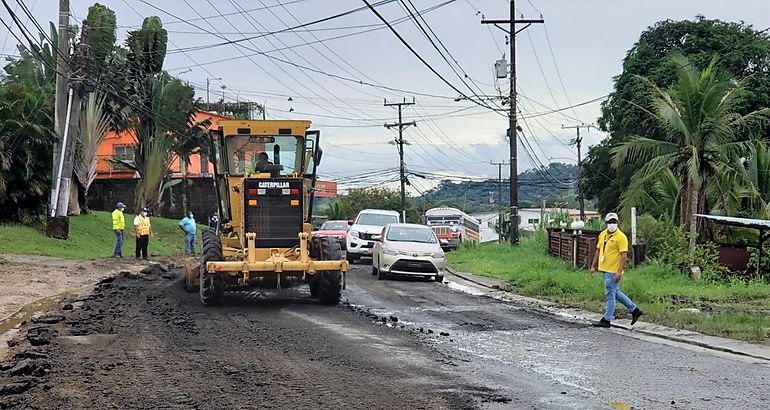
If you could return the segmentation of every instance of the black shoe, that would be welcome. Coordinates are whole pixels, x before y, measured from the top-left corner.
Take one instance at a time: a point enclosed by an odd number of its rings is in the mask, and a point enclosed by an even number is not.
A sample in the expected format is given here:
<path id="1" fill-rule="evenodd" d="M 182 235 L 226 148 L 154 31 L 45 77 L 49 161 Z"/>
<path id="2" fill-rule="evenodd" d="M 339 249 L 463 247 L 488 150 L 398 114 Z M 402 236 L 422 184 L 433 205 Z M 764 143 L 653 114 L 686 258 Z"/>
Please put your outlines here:
<path id="1" fill-rule="evenodd" d="M 639 317 L 643 315 L 643 312 L 637 307 L 632 312 L 632 316 L 631 325 L 634 325 L 637 321 L 639 318 Z"/>
<path id="2" fill-rule="evenodd" d="M 592 323 L 592 326 L 597 327 L 606 328 L 610 328 L 611 326 L 611 322 L 606 320 L 603 318 L 602 317 L 599 321 Z"/>

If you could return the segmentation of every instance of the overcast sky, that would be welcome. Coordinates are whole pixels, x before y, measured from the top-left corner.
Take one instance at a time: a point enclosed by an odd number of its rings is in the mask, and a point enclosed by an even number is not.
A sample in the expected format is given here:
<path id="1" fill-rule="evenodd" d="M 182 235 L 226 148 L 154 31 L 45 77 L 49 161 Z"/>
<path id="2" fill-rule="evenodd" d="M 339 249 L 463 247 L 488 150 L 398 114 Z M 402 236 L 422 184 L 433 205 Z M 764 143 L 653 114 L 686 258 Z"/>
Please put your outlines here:
<path id="1" fill-rule="evenodd" d="M 326 157 L 320 171 L 327 179 L 347 180 L 350 176 L 377 171 L 385 180 L 398 165 L 397 150 L 388 143 L 396 132 L 385 129 L 382 124 L 396 120 L 397 111 L 382 102 L 416 98 L 417 105 L 404 108 L 404 121 L 416 120 L 418 126 L 406 129 L 406 161 L 411 171 L 497 177 L 497 169 L 488 162 L 508 159 L 505 116 L 465 101 L 453 101 L 459 95 L 419 61 L 371 11 L 365 10 L 308 27 L 310 32 L 296 30 L 212 48 L 199 47 L 271 32 L 361 7 L 362 1 L 346 0 L 171 0 L 167 1 L 109 0 L 101 1 L 116 12 L 121 43 L 145 16 L 158 15 L 169 32 L 169 51 L 164 68 L 195 86 L 199 96 L 206 98 L 206 79 L 211 77 L 211 101 L 224 97 L 228 100 L 251 100 L 266 104 L 268 118 L 309 118 L 321 132 Z M 575 130 L 561 130 L 561 125 L 597 122 L 600 99 L 611 91 L 612 77 L 620 73 L 622 58 L 644 29 L 663 19 L 691 19 L 698 15 L 730 21 L 744 21 L 759 30 L 770 27 L 770 1 L 762 0 L 520 0 L 515 3 L 520 16 L 545 19 L 545 25 L 534 25 L 517 36 L 517 63 L 521 110 L 525 117 L 593 100 L 597 101 L 582 106 L 525 120 L 523 126 L 532 150 L 519 148 L 519 171 L 550 161 L 575 162 L 575 150 L 567 145 Z M 398 1 L 376 7 L 390 21 L 401 21 L 393 26 L 435 70 L 465 94 L 498 95 L 498 88 L 507 95 L 508 79 L 496 80 L 493 74 L 494 61 L 508 54 L 504 31 L 480 24 L 481 15 L 491 19 L 508 18 L 508 0 L 458 0 L 442 5 L 447 0 L 411 0 L 419 10 L 434 8 L 423 17 L 461 67 L 457 76 L 411 20 L 398 20 L 407 14 Z M 54 0 L 26 0 L 36 19 L 45 26 L 58 18 Z M 73 1 L 72 16 L 79 21 L 85 16 L 90 2 Z M 14 53 L 14 39 L 2 28 L 0 38 L 6 39 L 2 53 Z M 596 144 L 603 137 L 594 130 L 584 134 L 586 145 Z M 32 28 L 14 0 L 7 1 L 21 17 Z M 356 80 L 404 91 L 395 91 L 359 84 Z M 413 178 L 417 186 L 426 189 L 431 182 Z M 2 19 L 10 23 L 8 11 L 2 10 Z"/>

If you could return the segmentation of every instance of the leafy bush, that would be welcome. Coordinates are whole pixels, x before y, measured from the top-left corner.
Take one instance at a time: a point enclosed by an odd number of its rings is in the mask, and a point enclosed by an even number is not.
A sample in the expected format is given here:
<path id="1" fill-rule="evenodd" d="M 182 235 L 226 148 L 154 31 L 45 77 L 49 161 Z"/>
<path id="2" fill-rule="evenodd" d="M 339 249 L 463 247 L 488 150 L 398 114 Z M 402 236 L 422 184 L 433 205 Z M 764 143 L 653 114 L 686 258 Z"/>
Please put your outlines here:
<path id="1" fill-rule="evenodd" d="M 665 259 L 673 261 L 681 259 L 675 251 L 679 249 L 685 240 L 684 234 L 679 227 L 655 219 L 652 215 L 645 214 L 638 217 L 637 222 L 637 233 L 639 241 L 645 244 L 647 257 L 651 259 L 657 259 L 667 255 Z M 686 248 L 682 259 L 686 261 Z"/>
<path id="2" fill-rule="evenodd" d="M 648 259 L 672 266 L 682 272 L 689 272 L 690 259 L 688 253 L 688 245 L 687 236 L 680 227 L 656 219 L 648 214 L 639 217 L 637 221 L 638 235 L 641 242 L 645 244 Z M 728 269 L 719 264 L 719 257 L 718 246 L 714 243 L 696 244 L 693 257 L 695 264 L 701 268 L 703 278 L 712 281 L 722 281 Z"/>
<path id="3" fill-rule="evenodd" d="M 604 229 L 605 228 L 604 223 L 603 223 L 601 218 L 592 218 L 594 219 L 589 219 L 586 223 L 584 230 L 589 230 L 600 231 Z"/>
<path id="4" fill-rule="evenodd" d="M 762 276 L 770 280 L 770 247 L 766 243 L 763 247 L 763 254 L 762 261 L 759 272 L 756 272 L 757 276 Z M 758 248 L 749 248 L 750 257 L 749 262 L 749 271 L 756 271 L 757 264 L 758 260 Z"/>

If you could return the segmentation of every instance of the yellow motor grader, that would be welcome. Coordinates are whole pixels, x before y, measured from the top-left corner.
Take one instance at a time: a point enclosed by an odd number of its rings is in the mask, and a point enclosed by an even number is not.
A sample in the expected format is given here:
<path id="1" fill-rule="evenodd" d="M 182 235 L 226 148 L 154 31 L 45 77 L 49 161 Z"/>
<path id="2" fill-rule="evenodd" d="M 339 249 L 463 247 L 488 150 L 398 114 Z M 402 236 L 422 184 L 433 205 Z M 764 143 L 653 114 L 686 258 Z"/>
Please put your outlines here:
<path id="1" fill-rule="evenodd" d="M 311 295 L 324 304 L 337 304 L 340 300 L 349 263 L 341 258 L 340 242 L 323 238 L 311 238 L 311 218 L 317 167 L 323 155 L 319 145 L 320 132 L 309 130 L 310 121 L 288 120 L 225 120 L 219 122 L 218 130 L 212 130 L 211 158 L 213 162 L 220 226 L 203 231 L 200 263 L 197 269 L 188 269 L 185 283 L 188 289 L 199 289 L 201 302 L 206 306 L 220 303 L 226 290 L 241 290 L 246 287 L 283 288 L 309 283 Z"/>

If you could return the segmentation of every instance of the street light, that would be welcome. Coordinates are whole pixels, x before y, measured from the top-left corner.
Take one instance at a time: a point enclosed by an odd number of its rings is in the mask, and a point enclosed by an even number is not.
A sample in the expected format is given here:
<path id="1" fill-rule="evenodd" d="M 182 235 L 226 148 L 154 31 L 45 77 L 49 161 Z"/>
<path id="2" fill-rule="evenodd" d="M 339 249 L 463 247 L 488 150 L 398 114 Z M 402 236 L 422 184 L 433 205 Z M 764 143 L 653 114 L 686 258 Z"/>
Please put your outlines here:
<path id="1" fill-rule="evenodd" d="M 210 111 L 210 107 L 209 90 L 210 80 L 216 80 L 220 81 L 223 79 L 220 77 L 207 77 L 206 82 L 206 95 L 207 107 L 207 111 Z"/>

